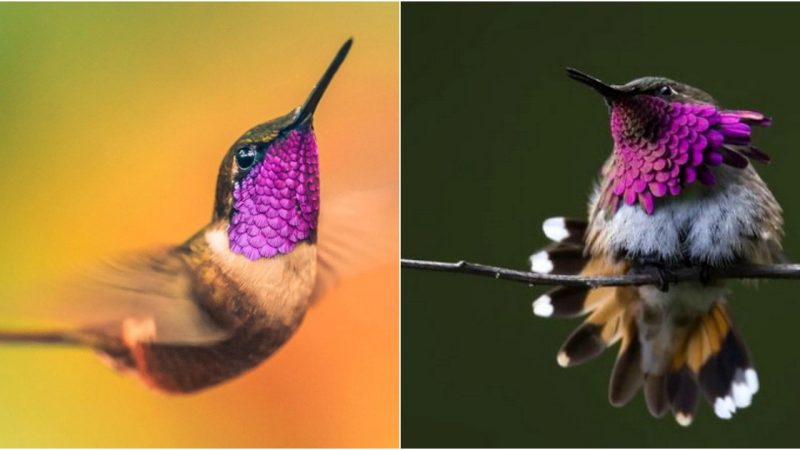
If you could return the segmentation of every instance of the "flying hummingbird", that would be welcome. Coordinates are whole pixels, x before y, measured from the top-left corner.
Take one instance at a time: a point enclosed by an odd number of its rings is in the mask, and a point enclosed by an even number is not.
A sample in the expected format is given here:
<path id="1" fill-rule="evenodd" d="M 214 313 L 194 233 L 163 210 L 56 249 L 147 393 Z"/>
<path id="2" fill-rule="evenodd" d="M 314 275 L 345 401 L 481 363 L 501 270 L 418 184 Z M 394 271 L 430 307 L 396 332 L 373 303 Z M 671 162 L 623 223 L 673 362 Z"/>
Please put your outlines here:
<path id="1" fill-rule="evenodd" d="M 738 410 L 749 406 L 760 385 L 747 350 L 732 322 L 722 281 L 709 279 L 710 269 L 736 263 L 771 263 L 784 261 L 780 241 L 783 234 L 782 209 L 750 162 L 768 163 L 770 158 L 751 143 L 752 126 L 770 126 L 771 120 L 758 112 L 722 109 L 709 94 L 697 88 L 662 77 L 642 77 L 621 85 L 610 85 L 572 68 L 567 70 L 568 77 L 589 86 L 602 95 L 609 109 L 613 151 L 602 169 L 589 203 L 588 221 L 553 217 L 543 223 L 543 232 L 554 243 L 531 256 L 532 271 L 542 273 L 578 273 L 589 276 L 616 275 L 635 272 L 656 273 L 661 281 L 658 286 L 585 288 L 561 287 L 551 290 L 533 302 L 534 314 L 544 317 L 589 316 L 568 338 L 556 358 L 562 367 L 576 366 L 597 356 L 617 341 L 622 341 L 611 377 L 608 397 L 614 406 L 624 406 L 642 388 L 649 412 L 659 418 L 670 409 L 679 424 L 687 426 L 693 421 L 701 392 L 719 418 L 729 419 Z M 669 285 L 671 272 L 682 267 L 700 268 L 704 280 Z"/>
<path id="2" fill-rule="evenodd" d="M 332 270 L 318 252 L 318 219 L 320 212 L 320 180 L 317 145 L 313 125 L 314 113 L 324 93 L 351 48 L 352 39 L 345 42 L 303 105 L 283 116 L 253 127 L 236 140 L 223 158 L 217 180 L 212 221 L 180 245 L 137 254 L 103 270 L 97 283 L 80 292 L 94 304 L 91 322 L 67 331 L 0 333 L 0 341 L 73 344 L 92 348 L 117 369 L 134 373 L 154 389 L 175 393 L 188 393 L 218 384 L 258 365 L 278 349 L 294 334 L 312 301 L 321 294 Z"/>

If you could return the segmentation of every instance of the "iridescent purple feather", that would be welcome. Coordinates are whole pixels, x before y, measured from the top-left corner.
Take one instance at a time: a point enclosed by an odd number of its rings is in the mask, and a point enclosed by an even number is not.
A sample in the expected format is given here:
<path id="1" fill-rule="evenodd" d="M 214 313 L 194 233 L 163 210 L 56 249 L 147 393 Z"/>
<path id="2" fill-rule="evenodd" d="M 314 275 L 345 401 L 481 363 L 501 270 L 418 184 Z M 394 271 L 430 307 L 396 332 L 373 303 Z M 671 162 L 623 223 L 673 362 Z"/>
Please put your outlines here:
<path id="1" fill-rule="evenodd" d="M 723 164 L 741 168 L 748 166 L 746 157 L 767 162 L 768 157 L 751 145 L 751 125 L 770 126 L 771 120 L 759 112 L 719 110 L 711 104 L 671 102 L 652 96 L 638 96 L 632 99 L 614 103 L 611 115 L 611 128 L 614 141 L 614 159 L 610 169 L 603 202 L 614 211 L 624 202 L 627 206 L 639 203 L 648 214 L 654 213 L 654 198 L 679 195 L 683 188 L 699 180 L 703 184 L 709 186 L 715 184 L 715 177 L 711 168 Z"/>
<path id="2" fill-rule="evenodd" d="M 313 239 L 317 224 L 320 204 L 319 187 L 318 150 L 314 134 L 310 127 L 290 131 L 273 142 L 261 163 L 250 171 L 245 178 L 236 184 L 234 192 L 234 212 L 228 229 L 231 250 L 252 260 L 288 253 L 300 242 Z"/>

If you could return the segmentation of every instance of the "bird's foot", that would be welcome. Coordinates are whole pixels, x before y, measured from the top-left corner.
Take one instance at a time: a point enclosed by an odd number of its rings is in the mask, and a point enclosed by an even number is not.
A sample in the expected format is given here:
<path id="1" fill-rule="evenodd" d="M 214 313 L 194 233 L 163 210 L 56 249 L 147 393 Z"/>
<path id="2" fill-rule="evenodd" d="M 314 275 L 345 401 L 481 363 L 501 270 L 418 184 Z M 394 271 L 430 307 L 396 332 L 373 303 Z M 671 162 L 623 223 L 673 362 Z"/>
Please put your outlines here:
<path id="1" fill-rule="evenodd" d="M 663 292 L 668 292 L 670 283 L 673 283 L 677 281 L 675 273 L 664 266 L 665 265 L 654 263 L 648 263 L 636 267 L 634 270 L 635 273 L 644 274 L 654 276 L 658 279 L 657 288 Z"/>
<path id="2" fill-rule="evenodd" d="M 699 269 L 699 279 L 700 283 L 704 286 L 708 286 L 711 282 L 711 267 L 706 264 L 702 264 Z"/>

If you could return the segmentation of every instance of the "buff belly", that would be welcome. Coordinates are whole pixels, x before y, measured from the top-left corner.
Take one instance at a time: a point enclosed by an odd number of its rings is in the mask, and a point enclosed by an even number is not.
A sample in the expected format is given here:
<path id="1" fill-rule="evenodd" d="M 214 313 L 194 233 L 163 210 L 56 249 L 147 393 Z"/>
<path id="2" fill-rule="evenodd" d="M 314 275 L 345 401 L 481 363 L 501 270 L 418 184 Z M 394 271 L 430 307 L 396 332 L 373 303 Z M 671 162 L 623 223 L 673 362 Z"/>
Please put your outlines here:
<path id="1" fill-rule="evenodd" d="M 211 229 L 199 237 L 203 241 L 187 244 L 196 246 L 186 262 L 193 270 L 192 289 L 195 299 L 212 321 L 225 331 L 223 337 L 212 342 L 188 343 L 159 342 L 157 329 L 154 339 L 126 343 L 124 352 L 110 355 L 118 367 L 131 369 L 153 388 L 170 393 L 190 393 L 221 383 L 257 366 L 281 347 L 296 331 L 303 319 L 316 281 L 316 247 L 308 242 L 299 243 L 291 253 L 254 261 L 228 251 L 226 234 L 223 229 Z"/>

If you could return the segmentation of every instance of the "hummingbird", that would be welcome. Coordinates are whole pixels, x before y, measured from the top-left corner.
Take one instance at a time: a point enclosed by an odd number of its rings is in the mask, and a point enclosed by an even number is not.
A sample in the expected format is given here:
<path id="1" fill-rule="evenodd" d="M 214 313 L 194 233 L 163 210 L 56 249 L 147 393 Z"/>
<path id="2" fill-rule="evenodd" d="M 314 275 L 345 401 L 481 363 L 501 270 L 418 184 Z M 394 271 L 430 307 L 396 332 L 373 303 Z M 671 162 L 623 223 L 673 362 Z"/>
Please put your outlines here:
<path id="1" fill-rule="evenodd" d="M 610 379 L 609 400 L 613 406 L 624 406 L 642 389 L 649 413 L 658 418 L 670 411 L 679 425 L 691 425 L 702 394 L 720 419 L 730 419 L 738 410 L 748 407 L 759 388 L 759 380 L 748 351 L 731 318 L 724 283 L 710 278 L 711 270 L 737 263 L 766 264 L 785 261 L 781 245 L 783 230 L 782 208 L 750 162 L 769 163 L 770 157 L 752 144 L 753 126 L 769 127 L 772 120 L 760 112 L 723 109 L 709 94 L 693 86 L 661 77 L 642 77 L 621 85 L 612 85 L 570 67 L 566 75 L 600 93 L 608 107 L 613 150 L 601 170 L 588 204 L 588 219 L 582 220 L 554 216 L 543 223 L 543 232 L 553 243 L 530 257 L 532 272 L 605 276 L 633 273 L 657 274 L 659 285 L 590 288 L 557 287 L 533 301 L 533 314 L 543 317 L 588 317 L 567 339 L 556 356 L 561 367 L 577 366 L 596 357 L 619 340 L 621 345 Z M 670 283 L 674 270 L 688 267 L 699 268 L 702 277 L 697 282 Z"/>
<path id="2" fill-rule="evenodd" d="M 116 369 L 137 375 L 148 386 L 167 393 L 191 393 L 224 382 L 260 364 L 282 346 L 295 333 L 311 303 L 324 291 L 336 269 L 318 251 L 318 221 L 320 213 L 320 179 L 317 145 L 313 123 L 315 109 L 352 46 L 352 38 L 344 43 L 303 105 L 282 116 L 253 127 L 236 140 L 222 159 L 216 183 L 215 200 L 211 221 L 182 244 L 138 253 L 104 267 L 91 285 L 79 293 L 92 301 L 91 321 L 67 330 L 0 333 L 0 342 L 72 344 L 92 349 Z"/>

